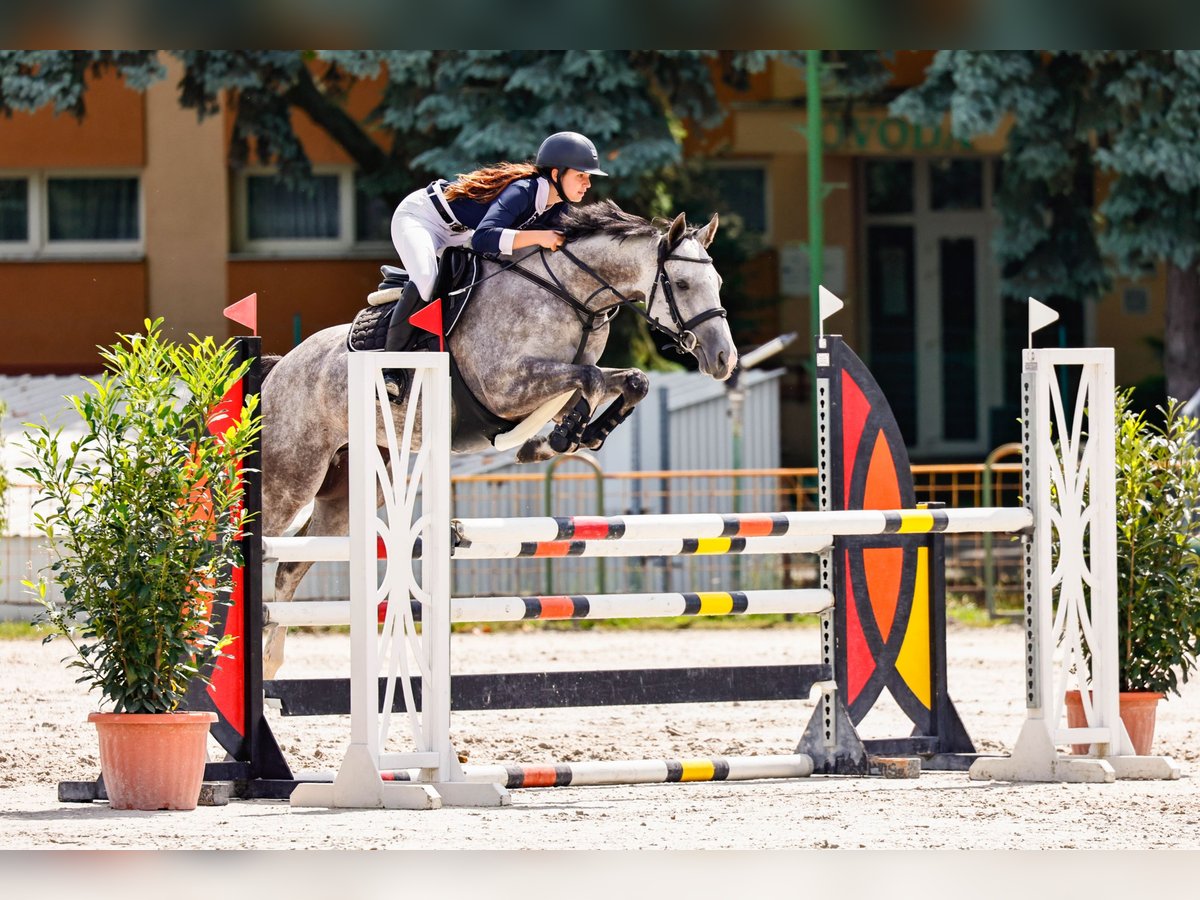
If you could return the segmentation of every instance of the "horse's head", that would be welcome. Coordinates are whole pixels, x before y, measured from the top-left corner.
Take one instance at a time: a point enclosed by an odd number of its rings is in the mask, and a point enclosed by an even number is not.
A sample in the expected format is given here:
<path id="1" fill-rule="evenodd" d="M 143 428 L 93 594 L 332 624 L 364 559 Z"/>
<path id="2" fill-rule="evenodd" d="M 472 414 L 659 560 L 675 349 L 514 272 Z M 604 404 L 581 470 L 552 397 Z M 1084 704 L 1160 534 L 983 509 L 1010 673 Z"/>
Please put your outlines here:
<path id="1" fill-rule="evenodd" d="M 697 230 L 688 230 L 683 213 L 675 218 L 658 244 L 654 280 L 647 292 L 647 316 L 672 335 L 679 347 L 695 356 L 703 372 L 718 380 L 725 380 L 733 373 L 738 356 L 720 300 L 721 279 L 707 250 L 717 230 L 719 220 L 715 214 L 707 225 Z"/>

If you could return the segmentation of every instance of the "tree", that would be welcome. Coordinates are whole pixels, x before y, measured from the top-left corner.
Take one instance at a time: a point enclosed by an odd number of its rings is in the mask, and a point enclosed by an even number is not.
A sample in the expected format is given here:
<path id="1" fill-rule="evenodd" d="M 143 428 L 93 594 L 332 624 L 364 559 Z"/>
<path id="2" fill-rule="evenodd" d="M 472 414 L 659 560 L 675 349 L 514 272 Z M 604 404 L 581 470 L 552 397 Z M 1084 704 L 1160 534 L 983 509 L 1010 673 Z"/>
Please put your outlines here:
<path id="1" fill-rule="evenodd" d="M 629 196 L 642 187 L 640 180 L 680 161 L 684 121 L 708 128 L 722 120 L 710 64 L 732 85 L 744 84 L 746 73 L 763 69 L 770 52 L 658 51 L 491 51 L 171 51 L 185 66 L 179 86 L 181 105 L 205 116 L 217 113 L 222 92 L 231 95 L 235 118 L 230 155 L 235 166 L 252 158 L 278 165 L 286 177 L 305 177 L 309 162 L 292 126 L 291 113 L 300 110 L 333 138 L 368 176 L 403 170 L 415 175 L 446 174 L 498 159 L 527 159 L 543 136 L 558 129 L 586 132 L 602 149 L 618 195 Z M 86 76 L 114 69 L 135 89 L 144 89 L 167 75 L 158 51 L 0 51 L 0 112 L 31 111 L 47 105 L 82 118 L 85 114 Z M 362 122 L 346 113 L 345 98 L 357 82 L 377 79 L 384 84 L 380 101 Z"/>
<path id="2" fill-rule="evenodd" d="M 933 59 L 924 82 L 895 98 L 890 111 L 927 124 L 940 123 L 948 112 L 955 137 L 968 138 L 994 131 L 1006 121 L 1011 121 L 997 205 L 1003 221 L 997 249 L 1006 294 L 1081 302 L 1097 297 L 1111 286 L 1111 269 L 1136 276 L 1166 266 L 1167 300 L 1164 367 L 1167 395 L 1187 400 L 1200 386 L 1200 153 L 1200 51 L 940 51 Z M 1107 189 L 1102 201 L 1095 205 L 1096 183 Z"/>
<path id="3" fill-rule="evenodd" d="M 611 177 L 595 184 L 596 197 L 610 193 L 643 213 L 663 196 L 658 184 L 682 162 L 682 141 L 688 127 L 713 127 L 726 115 L 717 100 L 714 71 L 732 87 L 746 87 L 748 73 L 761 70 L 774 54 L 760 51 L 289 51 L 171 51 L 185 69 L 178 85 L 180 104 L 203 117 L 218 113 L 222 94 L 229 95 L 234 116 L 229 160 L 235 169 L 254 159 L 278 166 L 282 179 L 301 184 L 311 173 L 309 161 L 293 127 L 292 114 L 300 111 L 335 140 L 360 169 L 362 188 L 392 204 L 433 177 L 450 176 L 499 159 L 528 160 L 544 135 L 561 130 L 578 130 L 595 139 Z M 115 70 L 134 89 L 142 90 L 167 76 L 160 51 L 0 51 L 0 112 L 32 111 L 45 106 L 82 118 L 86 113 L 87 76 Z M 346 98 L 357 83 L 377 79 L 383 84 L 379 102 L 361 121 L 347 112 Z M 609 345 L 641 348 L 636 354 L 653 353 L 648 336 L 630 335 Z"/>

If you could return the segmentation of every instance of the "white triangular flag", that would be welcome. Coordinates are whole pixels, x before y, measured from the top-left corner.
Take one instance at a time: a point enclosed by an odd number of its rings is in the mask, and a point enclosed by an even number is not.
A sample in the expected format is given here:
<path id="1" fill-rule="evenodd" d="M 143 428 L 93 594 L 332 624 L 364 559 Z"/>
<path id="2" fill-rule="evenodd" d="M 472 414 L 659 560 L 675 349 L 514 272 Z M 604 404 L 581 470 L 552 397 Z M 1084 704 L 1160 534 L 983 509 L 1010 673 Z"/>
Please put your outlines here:
<path id="1" fill-rule="evenodd" d="M 821 285 L 819 288 L 819 314 L 822 326 L 822 334 L 824 321 L 844 307 L 843 301 L 828 289 Z"/>
<path id="2" fill-rule="evenodd" d="M 1028 299 L 1029 303 L 1028 316 L 1029 347 L 1032 348 L 1032 336 L 1034 332 L 1058 320 L 1060 315 L 1053 309 L 1030 296 Z"/>

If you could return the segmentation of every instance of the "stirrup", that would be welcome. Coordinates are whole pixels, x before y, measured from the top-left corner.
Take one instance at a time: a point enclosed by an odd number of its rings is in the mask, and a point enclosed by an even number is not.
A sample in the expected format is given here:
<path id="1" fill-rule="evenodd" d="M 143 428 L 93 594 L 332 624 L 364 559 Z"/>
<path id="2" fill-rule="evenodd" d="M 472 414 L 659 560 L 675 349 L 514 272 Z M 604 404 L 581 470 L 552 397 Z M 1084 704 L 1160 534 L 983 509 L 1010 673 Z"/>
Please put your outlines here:
<path id="1" fill-rule="evenodd" d="M 410 382 L 407 370 L 399 369 L 384 370 L 383 376 L 386 392 L 391 403 L 399 405 L 407 399 L 408 391 Z"/>

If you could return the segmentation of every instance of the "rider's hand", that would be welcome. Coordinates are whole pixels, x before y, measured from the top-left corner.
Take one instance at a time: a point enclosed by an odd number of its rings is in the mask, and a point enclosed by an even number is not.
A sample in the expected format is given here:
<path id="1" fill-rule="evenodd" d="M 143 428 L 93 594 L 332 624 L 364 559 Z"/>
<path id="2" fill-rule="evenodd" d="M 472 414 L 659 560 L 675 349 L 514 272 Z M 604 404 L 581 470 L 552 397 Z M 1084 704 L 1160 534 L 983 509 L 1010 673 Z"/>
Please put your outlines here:
<path id="1" fill-rule="evenodd" d="M 556 231 L 542 231 L 539 235 L 538 242 L 541 246 L 554 252 L 561 247 L 565 240 L 564 235 Z"/>

